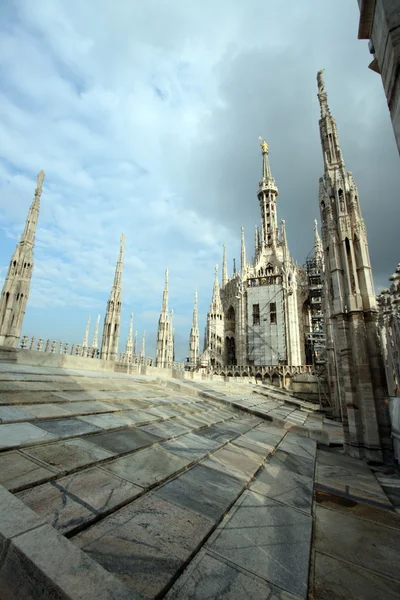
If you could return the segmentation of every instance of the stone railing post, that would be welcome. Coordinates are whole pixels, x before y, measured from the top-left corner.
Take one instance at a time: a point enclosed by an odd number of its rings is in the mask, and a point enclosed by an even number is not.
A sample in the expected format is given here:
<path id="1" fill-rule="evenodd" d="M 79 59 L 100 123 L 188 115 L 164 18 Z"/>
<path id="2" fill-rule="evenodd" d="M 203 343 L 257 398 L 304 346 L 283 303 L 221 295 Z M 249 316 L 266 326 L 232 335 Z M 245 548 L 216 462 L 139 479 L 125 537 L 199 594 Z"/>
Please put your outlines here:
<path id="1" fill-rule="evenodd" d="M 50 343 L 50 339 L 47 339 L 45 349 L 44 351 L 47 352 L 49 351 Z"/>
<path id="2" fill-rule="evenodd" d="M 31 340 L 31 342 L 29 348 L 31 350 L 35 349 L 34 348 L 34 345 L 36 338 L 33 336 Z"/>
<path id="3" fill-rule="evenodd" d="M 57 343 L 54 339 L 53 342 L 52 342 L 50 351 L 51 353 L 55 353 L 56 347 L 57 347 Z"/>
<path id="4" fill-rule="evenodd" d="M 43 338 L 39 338 L 38 342 L 37 343 L 37 351 L 42 351 L 44 341 Z"/>
<path id="5" fill-rule="evenodd" d="M 29 339 L 27 335 L 24 335 L 21 340 L 21 349 L 26 349 L 28 344 L 28 339 Z"/>

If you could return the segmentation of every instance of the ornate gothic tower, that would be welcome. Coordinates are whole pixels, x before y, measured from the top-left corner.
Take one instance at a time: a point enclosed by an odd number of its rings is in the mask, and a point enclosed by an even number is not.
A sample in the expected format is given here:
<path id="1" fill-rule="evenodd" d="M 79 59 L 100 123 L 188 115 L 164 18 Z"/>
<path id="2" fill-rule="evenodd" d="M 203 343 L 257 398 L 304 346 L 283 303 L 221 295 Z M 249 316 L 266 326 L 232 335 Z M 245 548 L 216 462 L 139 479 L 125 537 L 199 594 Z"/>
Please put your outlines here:
<path id="1" fill-rule="evenodd" d="M 29 295 L 33 266 L 33 251 L 35 239 L 35 234 L 39 212 L 43 181 L 45 174 L 43 170 L 38 174 L 34 199 L 30 208 L 23 233 L 11 259 L 7 275 L 4 284 L 0 301 L 0 346 L 17 347 Z"/>
<path id="2" fill-rule="evenodd" d="M 329 111 L 322 70 L 317 76 L 321 117 L 319 122 L 324 164 L 324 177 L 320 179 L 319 199 L 322 224 L 322 233 L 330 315 L 333 333 L 333 341 L 337 362 L 338 386 L 343 417 L 346 451 L 353 456 L 375 461 L 383 460 L 382 450 L 391 450 L 390 428 L 385 378 L 377 326 L 378 313 L 368 248 L 366 228 L 361 213 L 357 188 L 351 173 L 346 170 L 340 147 L 336 123 Z"/>
<path id="3" fill-rule="evenodd" d="M 120 331 L 121 303 L 122 301 L 122 279 L 124 248 L 125 236 L 123 233 L 120 240 L 120 251 L 115 273 L 114 281 L 107 305 L 107 309 L 104 321 L 101 351 L 101 359 L 112 360 L 116 360 L 118 356 L 118 346 Z"/>
<path id="4" fill-rule="evenodd" d="M 173 352 L 173 343 L 171 346 L 171 339 L 173 335 L 171 319 L 168 309 L 168 269 L 166 269 L 165 276 L 165 285 L 163 295 L 162 307 L 158 324 L 158 328 L 156 350 L 156 367 L 166 368 L 172 362 L 173 358 L 171 355 L 171 348 Z"/>
<path id="5" fill-rule="evenodd" d="M 224 364 L 224 316 L 220 292 L 220 288 L 218 276 L 218 264 L 215 267 L 215 277 L 212 300 L 209 311 L 207 315 L 207 319 L 205 347 L 209 352 L 211 365 L 218 364 Z"/>
<path id="6" fill-rule="evenodd" d="M 193 370 L 198 366 L 199 358 L 199 339 L 198 318 L 197 295 L 197 290 L 194 296 L 194 304 L 193 315 L 192 326 L 190 334 L 189 353 L 189 360 L 190 366 Z"/>

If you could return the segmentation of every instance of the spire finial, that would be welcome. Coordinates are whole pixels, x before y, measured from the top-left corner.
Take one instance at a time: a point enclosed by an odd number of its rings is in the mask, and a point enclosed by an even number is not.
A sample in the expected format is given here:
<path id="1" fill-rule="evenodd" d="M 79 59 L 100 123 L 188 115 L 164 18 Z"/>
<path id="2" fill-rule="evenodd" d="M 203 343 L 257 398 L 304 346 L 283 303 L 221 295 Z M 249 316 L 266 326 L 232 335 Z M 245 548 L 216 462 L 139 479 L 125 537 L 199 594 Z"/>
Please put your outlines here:
<path id="1" fill-rule="evenodd" d="M 38 190 L 41 194 L 44 179 L 45 175 L 45 171 L 43 170 L 42 170 L 38 173 L 37 178 L 37 192 Z"/>
<path id="2" fill-rule="evenodd" d="M 90 315 L 89 315 L 85 331 L 84 339 L 83 342 L 82 347 L 87 349 L 88 347 L 89 339 L 89 335 L 90 323 L 91 319 Z"/>
<path id="3" fill-rule="evenodd" d="M 241 268 L 242 274 L 246 269 L 246 254 L 245 243 L 244 228 L 242 225 L 241 230 Z"/>
<path id="4" fill-rule="evenodd" d="M 228 271 L 227 267 L 226 250 L 226 246 L 227 245 L 223 244 L 223 254 L 222 273 L 222 285 L 224 286 L 227 284 L 228 280 Z"/>
<path id="5" fill-rule="evenodd" d="M 168 281 L 169 273 L 168 268 L 166 268 L 165 275 L 165 282 L 163 294 L 162 309 L 162 313 L 167 314 L 168 314 Z"/>
<path id="6" fill-rule="evenodd" d="M 264 140 L 260 135 L 258 139 L 261 140 L 261 144 L 260 145 L 262 150 L 262 154 L 268 154 L 269 150 L 269 146 L 265 140 Z"/>
<path id="7" fill-rule="evenodd" d="M 325 90 L 325 83 L 323 73 L 325 69 L 318 70 L 317 76 L 318 98 L 320 103 L 321 113 L 322 118 L 330 114 L 327 99 L 327 94 Z"/>

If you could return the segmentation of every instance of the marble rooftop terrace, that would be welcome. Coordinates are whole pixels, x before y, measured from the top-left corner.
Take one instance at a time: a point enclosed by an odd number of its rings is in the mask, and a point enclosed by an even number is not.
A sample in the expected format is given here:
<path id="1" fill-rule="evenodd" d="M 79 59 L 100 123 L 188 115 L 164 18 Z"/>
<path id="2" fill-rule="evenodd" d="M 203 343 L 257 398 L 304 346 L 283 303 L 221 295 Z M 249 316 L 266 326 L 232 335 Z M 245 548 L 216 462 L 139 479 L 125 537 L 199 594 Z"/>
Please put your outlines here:
<path id="1" fill-rule="evenodd" d="M 311 406 L 278 389 L 241 383 L 203 382 L 17 365 L 1 361 L 0 365 L 0 600 L 55 598 L 115 599 L 236 600 L 362 599 L 381 600 L 400 598 L 400 480 L 394 469 L 374 467 L 342 455 L 342 428 Z"/>

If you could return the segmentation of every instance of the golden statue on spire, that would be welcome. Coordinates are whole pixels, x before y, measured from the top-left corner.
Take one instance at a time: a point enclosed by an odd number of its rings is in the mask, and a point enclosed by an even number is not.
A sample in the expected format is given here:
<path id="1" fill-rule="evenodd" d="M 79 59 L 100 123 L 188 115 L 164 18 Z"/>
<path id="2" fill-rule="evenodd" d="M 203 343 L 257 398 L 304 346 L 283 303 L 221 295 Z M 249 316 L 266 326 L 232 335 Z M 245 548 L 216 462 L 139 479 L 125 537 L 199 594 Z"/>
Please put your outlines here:
<path id="1" fill-rule="evenodd" d="M 261 140 L 262 143 L 260 145 L 262 149 L 262 152 L 263 154 L 268 153 L 269 149 L 269 146 L 265 140 L 264 140 L 260 135 L 258 139 Z"/>

